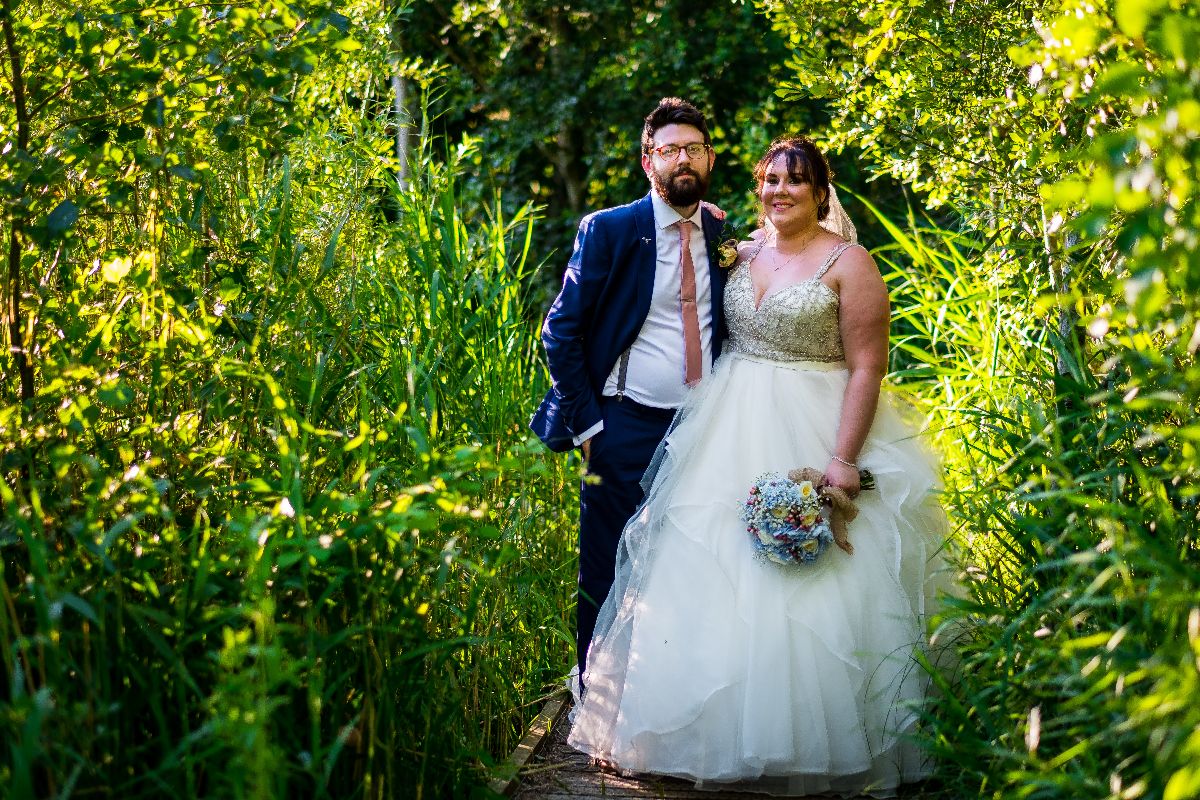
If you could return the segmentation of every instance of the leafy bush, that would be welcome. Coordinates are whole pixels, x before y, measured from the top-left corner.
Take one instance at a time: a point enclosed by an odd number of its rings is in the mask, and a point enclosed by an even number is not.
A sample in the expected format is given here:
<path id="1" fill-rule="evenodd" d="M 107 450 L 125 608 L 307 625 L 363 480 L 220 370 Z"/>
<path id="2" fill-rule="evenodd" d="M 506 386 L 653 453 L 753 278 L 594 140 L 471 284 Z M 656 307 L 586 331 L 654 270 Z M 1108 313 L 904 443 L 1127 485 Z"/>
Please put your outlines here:
<path id="1" fill-rule="evenodd" d="M 769 2 L 775 23 L 790 31 L 806 21 L 814 27 L 796 55 L 801 76 L 793 90 L 823 92 L 835 110 L 830 140 L 860 147 L 875 169 L 911 181 L 932 205 L 956 209 L 962 230 L 892 226 L 896 244 L 882 251 L 899 312 L 896 375 L 918 384 L 947 457 L 947 504 L 958 524 L 964 594 L 951 602 L 938 636 L 953 638 L 960 662 L 930 709 L 927 734 L 951 796 L 1184 799 L 1200 795 L 1196 657 L 1200 652 L 1197 425 L 1200 261 L 1196 257 L 1200 218 L 1194 174 L 1200 162 L 1195 6 L 1180 2 L 958 4 L 890 2 L 841 6 L 817 0 Z"/>
<path id="2" fill-rule="evenodd" d="M 0 783 L 8 796 L 463 796 L 479 785 L 497 756 L 508 753 L 546 685 L 565 671 L 574 490 L 568 469 L 524 442 L 523 412 L 544 385 L 525 297 L 531 209 L 505 219 L 496 208 L 468 208 L 459 198 L 454 155 L 441 167 L 428 158 L 410 190 L 395 190 L 386 118 L 367 116 L 352 94 L 324 91 L 323 74 L 357 74 L 349 21 L 313 3 L 179 11 L 162 4 L 110 4 L 110 14 L 71 14 L 50 3 L 4 10 L 32 87 L 26 114 L 5 103 L 5 131 L 24 130 L 4 168 L 5 238 L 18 255 L 6 286 L 22 296 L 0 403 L 1 593 Z M 56 13 L 69 19 L 61 38 L 46 37 Z M 102 144 L 69 120 L 85 115 Z M 122 96 L 103 91 L 115 71 Z"/>

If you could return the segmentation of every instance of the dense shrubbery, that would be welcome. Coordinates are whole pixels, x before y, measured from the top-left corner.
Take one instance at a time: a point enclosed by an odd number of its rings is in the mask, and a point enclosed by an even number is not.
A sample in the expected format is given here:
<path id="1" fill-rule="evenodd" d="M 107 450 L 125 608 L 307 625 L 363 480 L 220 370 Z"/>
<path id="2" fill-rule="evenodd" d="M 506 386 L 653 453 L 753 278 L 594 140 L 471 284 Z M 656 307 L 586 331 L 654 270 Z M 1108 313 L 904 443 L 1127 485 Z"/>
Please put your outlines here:
<path id="1" fill-rule="evenodd" d="M 861 148 L 876 169 L 910 181 L 930 202 L 958 210 L 963 229 L 902 233 L 883 257 L 892 262 L 902 337 L 896 352 L 899 375 L 917 382 L 940 428 L 949 471 L 948 503 L 959 526 L 966 592 L 950 607 L 943 635 L 955 630 L 961 663 L 930 714 L 929 737 L 954 796 L 1186 799 L 1200 795 L 1196 656 L 1200 655 L 1200 585 L 1197 399 L 1200 395 L 1200 257 L 1200 215 L 1196 178 L 1200 160 L 1199 18 L 1195 4 L 1180 2 L 900 3 L 853 4 L 780 0 L 768 3 L 776 23 L 789 31 L 811 26 L 798 51 L 799 92 L 824 91 L 835 111 L 831 139 Z"/>
<path id="2" fill-rule="evenodd" d="M 7 796 L 463 796 L 512 745 L 535 700 L 565 669 L 572 544 L 572 484 L 565 468 L 523 445 L 522 412 L 544 381 L 535 355 L 536 329 L 525 306 L 530 209 L 510 219 L 462 200 L 454 155 L 441 167 L 427 159 L 409 191 L 395 191 L 389 132 L 368 109 L 370 64 L 354 60 L 349 21 L 317 5 L 270 3 L 218 12 L 113 3 L 109 14 L 4 6 L 28 85 L 24 111 L 5 104 L 4 129 L 24 135 L 4 167 L 5 239 L 17 250 L 18 268 L 6 286 L 24 292 L 14 344 L 29 361 L 6 361 L 2 407 L 0 666 L 0 782 Z M 60 36 L 50 35 L 56 12 L 69 19 Z"/>

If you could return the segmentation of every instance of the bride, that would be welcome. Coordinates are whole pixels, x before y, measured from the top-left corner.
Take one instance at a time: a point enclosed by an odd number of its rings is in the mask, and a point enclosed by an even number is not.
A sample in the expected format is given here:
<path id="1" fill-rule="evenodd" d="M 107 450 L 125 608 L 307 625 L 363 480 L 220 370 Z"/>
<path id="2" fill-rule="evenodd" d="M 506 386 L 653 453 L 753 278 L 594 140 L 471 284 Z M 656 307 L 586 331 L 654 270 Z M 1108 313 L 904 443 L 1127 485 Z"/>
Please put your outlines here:
<path id="1" fill-rule="evenodd" d="M 789 795 L 828 793 L 892 796 L 900 783 L 925 777 L 929 769 L 908 737 L 927 684 L 912 655 L 922 641 L 940 571 L 938 554 L 946 523 L 934 496 L 939 483 L 934 464 L 880 388 L 887 362 L 889 311 L 885 284 L 837 201 L 826 160 L 811 141 L 801 137 L 776 140 L 754 169 L 766 236 L 741 245 L 724 294 L 730 337 L 726 353 L 677 416 L 646 477 L 647 497 L 622 534 L 615 583 L 601 610 L 568 742 L 576 748 L 629 772 L 649 772 L 692 779 L 702 788 L 736 787 Z M 847 527 L 853 554 L 830 546 L 814 564 L 782 566 L 757 558 L 739 513 L 760 475 L 811 466 L 855 499 L 859 514 Z M 860 492 L 860 467 L 873 473 L 877 487 Z"/>

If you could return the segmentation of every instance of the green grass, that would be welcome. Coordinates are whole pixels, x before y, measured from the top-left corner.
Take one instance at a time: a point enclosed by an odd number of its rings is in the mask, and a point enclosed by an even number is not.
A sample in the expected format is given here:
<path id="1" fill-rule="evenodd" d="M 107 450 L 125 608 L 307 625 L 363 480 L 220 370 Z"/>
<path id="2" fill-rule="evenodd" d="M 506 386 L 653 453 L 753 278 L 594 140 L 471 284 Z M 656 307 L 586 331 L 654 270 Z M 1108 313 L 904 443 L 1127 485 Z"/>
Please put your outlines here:
<path id="1" fill-rule="evenodd" d="M 931 434 L 946 462 L 945 504 L 956 527 L 954 542 L 962 587 L 938 621 L 938 639 L 956 653 L 927 712 L 924 741 L 937 760 L 945 796 L 1004 798 L 1192 798 L 1200 795 L 1197 657 L 1200 653 L 1200 572 L 1196 544 L 1198 516 L 1194 450 L 1187 437 L 1172 436 L 1187 419 L 1179 401 L 1195 370 L 1157 354 L 1150 340 L 1141 337 L 1063 341 L 1059 309 L 1077 300 L 1041 295 L 1039 278 L 1020 269 L 1039 260 L 1034 246 L 1023 252 L 1018 238 L 1004 248 L 910 219 L 901 226 L 881 218 L 896 241 L 875 254 L 892 289 L 895 312 L 893 377 L 908 384 L 931 419 Z"/>
<path id="2" fill-rule="evenodd" d="M 401 212 L 392 226 L 344 187 L 320 185 L 303 153 L 247 177 L 251 191 L 233 192 L 212 180 L 241 244 L 205 261 L 178 258 L 196 248 L 192 231 L 169 226 L 157 241 L 110 228 L 71 257 L 68 290 L 49 294 L 35 334 L 42 352 L 36 403 L 4 405 L 0 630 L 2 665 L 0 782 L 8 796 L 459 797 L 478 790 L 513 745 L 538 701 L 566 672 L 577 496 L 574 469 L 528 442 L 523 424 L 545 384 L 532 317 L 526 305 L 530 209 L 503 219 L 499 203 L 468 220 L 452 174 L 432 167 L 417 188 L 393 198 Z M 107 253 L 108 270 L 90 270 L 88 250 Z M 159 212 L 187 217 L 182 195 Z"/>

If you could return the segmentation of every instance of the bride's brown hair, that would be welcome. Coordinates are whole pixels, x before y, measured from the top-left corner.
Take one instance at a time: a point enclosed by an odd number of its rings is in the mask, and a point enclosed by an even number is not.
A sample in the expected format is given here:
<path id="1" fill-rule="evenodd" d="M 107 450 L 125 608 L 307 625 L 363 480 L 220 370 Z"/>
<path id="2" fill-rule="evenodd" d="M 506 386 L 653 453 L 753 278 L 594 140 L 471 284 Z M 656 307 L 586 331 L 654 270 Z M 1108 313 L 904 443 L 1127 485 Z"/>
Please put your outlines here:
<path id="1" fill-rule="evenodd" d="M 788 172 L 793 178 L 810 183 L 814 188 L 818 201 L 817 215 L 818 221 L 823 221 L 828 215 L 830 208 L 830 189 L 832 173 L 824 156 L 812 140 L 804 136 L 793 136 L 776 139 L 757 163 L 753 171 L 757 191 L 761 190 L 768 167 L 780 155 L 785 155 Z"/>

